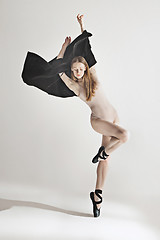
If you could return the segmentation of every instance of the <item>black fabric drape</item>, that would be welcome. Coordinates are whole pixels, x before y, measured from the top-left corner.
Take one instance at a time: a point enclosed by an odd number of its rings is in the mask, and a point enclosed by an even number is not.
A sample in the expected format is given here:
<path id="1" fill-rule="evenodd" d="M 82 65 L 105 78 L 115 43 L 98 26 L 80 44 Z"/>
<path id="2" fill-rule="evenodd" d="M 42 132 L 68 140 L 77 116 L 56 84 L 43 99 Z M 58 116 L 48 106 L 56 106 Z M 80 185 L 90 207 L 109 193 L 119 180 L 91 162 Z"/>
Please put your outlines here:
<path id="1" fill-rule="evenodd" d="M 59 97 L 64 97 L 62 98 L 76 96 L 74 92 L 70 90 L 59 76 L 58 73 L 65 72 L 67 76 L 71 78 L 71 63 L 72 59 L 76 56 L 83 56 L 86 60 L 89 66 L 89 68 L 97 63 L 97 62 L 91 50 L 91 46 L 88 38 L 93 35 L 85 30 L 84 32 L 77 37 L 68 45 L 64 54 L 63 58 L 56 59 L 57 57 L 48 62 L 36 53 L 30 52 L 28 50 L 24 64 L 21 76 L 24 82 L 28 85 L 36 87 L 49 94 Z"/>

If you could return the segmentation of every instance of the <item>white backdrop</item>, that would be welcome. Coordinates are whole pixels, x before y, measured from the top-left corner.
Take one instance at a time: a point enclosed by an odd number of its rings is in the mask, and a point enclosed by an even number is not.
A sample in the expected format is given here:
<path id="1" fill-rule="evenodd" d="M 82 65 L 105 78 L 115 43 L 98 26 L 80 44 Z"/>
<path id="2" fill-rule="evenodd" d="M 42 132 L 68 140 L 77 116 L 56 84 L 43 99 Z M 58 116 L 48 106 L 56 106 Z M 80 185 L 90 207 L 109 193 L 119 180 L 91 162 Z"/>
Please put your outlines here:
<path id="1" fill-rule="evenodd" d="M 1 197 L 20 199 L 22 195 L 33 200 L 39 190 L 42 194 L 47 191 L 63 195 L 88 196 L 90 191 L 94 190 L 96 178 L 96 166 L 91 161 L 101 144 L 101 135 L 95 132 L 90 125 L 90 109 L 77 96 L 65 99 L 49 95 L 34 87 L 27 86 L 22 80 L 21 74 L 27 51 L 35 52 L 48 61 L 55 57 L 59 52 L 66 36 L 70 36 L 73 41 L 81 32 L 76 17 L 78 13 L 84 14 L 85 28 L 94 35 L 90 39 L 93 52 L 97 61 L 96 67 L 100 82 L 103 84 L 106 95 L 119 114 L 121 126 L 129 130 L 131 135 L 129 141 L 113 152 L 110 161 L 108 174 L 106 179 L 104 197 L 108 198 L 123 199 L 143 196 L 158 200 L 160 196 L 159 184 L 160 178 L 159 172 L 160 164 L 159 158 L 160 106 L 159 82 L 160 78 L 159 62 L 160 50 L 160 2 L 155 0 L 139 0 L 131 1 L 123 0 L 103 1 L 87 1 L 81 0 L 78 4 L 74 1 L 30 0 L 0 0 L 1 68 L 1 99 L 0 103 L 1 111 L 0 137 L 1 141 L 0 171 Z"/>

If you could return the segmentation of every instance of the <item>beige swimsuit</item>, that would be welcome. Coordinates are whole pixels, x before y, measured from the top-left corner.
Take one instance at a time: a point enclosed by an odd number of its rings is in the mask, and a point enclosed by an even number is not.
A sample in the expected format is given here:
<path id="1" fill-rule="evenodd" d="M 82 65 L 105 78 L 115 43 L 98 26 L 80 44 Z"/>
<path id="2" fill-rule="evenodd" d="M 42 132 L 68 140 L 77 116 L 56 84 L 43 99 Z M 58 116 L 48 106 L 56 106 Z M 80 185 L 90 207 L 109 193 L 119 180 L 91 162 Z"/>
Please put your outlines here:
<path id="1" fill-rule="evenodd" d="M 113 122 L 115 118 L 116 112 L 114 108 L 110 103 L 106 97 L 101 84 L 98 81 L 98 89 L 95 90 L 95 96 L 92 97 L 91 101 L 86 101 L 85 91 L 82 85 L 80 84 L 79 83 L 80 89 L 80 94 L 77 96 L 83 101 L 90 107 L 91 111 L 91 118 L 100 118 L 100 119 L 108 121 Z"/>

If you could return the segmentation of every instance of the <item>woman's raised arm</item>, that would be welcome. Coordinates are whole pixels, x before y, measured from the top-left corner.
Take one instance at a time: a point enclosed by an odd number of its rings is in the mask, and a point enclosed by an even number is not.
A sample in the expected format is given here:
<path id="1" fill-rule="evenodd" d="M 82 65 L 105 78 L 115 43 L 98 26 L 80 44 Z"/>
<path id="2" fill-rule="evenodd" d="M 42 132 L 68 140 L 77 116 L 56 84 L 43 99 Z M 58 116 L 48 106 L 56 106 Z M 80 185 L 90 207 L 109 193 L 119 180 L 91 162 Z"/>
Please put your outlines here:
<path id="1" fill-rule="evenodd" d="M 77 17 L 77 19 L 80 25 L 81 30 L 82 34 L 85 29 L 84 27 L 83 16 L 85 15 L 82 15 L 78 14 Z"/>
<path id="2" fill-rule="evenodd" d="M 59 73 L 60 78 L 61 78 L 68 88 L 73 91 L 76 95 L 79 95 L 79 84 L 70 78 L 64 73 L 66 72 L 63 72 Z M 69 37 L 66 37 L 65 41 L 62 45 L 62 47 L 57 57 L 57 59 L 62 58 L 63 58 L 65 51 L 67 47 L 70 43 L 71 41 L 71 37 L 67 38 Z"/>
<path id="3" fill-rule="evenodd" d="M 65 51 L 67 47 L 71 42 L 71 37 L 69 36 L 70 37 L 67 36 L 64 43 L 63 44 L 61 49 L 57 57 L 57 60 L 59 58 L 63 58 Z M 78 14 L 77 17 L 77 19 L 79 23 L 81 28 L 81 29 L 82 34 L 85 29 L 84 27 L 83 16 L 85 15 L 82 15 Z"/>
<path id="4" fill-rule="evenodd" d="M 65 38 L 65 42 L 64 42 L 60 51 L 57 57 L 57 59 L 62 58 L 63 58 L 65 51 L 67 47 L 70 43 L 71 41 L 71 37 L 70 36 Z"/>

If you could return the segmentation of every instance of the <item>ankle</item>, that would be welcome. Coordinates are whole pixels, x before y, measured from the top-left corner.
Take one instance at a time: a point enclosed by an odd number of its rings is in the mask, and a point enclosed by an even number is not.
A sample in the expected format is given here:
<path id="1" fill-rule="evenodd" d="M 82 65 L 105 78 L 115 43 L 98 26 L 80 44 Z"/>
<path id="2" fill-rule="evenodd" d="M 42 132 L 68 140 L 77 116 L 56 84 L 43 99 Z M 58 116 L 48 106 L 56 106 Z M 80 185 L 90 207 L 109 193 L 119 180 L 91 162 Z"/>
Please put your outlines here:
<path id="1" fill-rule="evenodd" d="M 96 195 L 95 191 L 94 194 L 95 198 L 99 200 L 100 198 Z M 102 198 L 102 194 L 100 193 L 99 194 Z"/>
<path id="2" fill-rule="evenodd" d="M 105 147 L 103 151 L 108 155 L 109 155 L 109 151 L 107 147 Z"/>
<path id="3" fill-rule="evenodd" d="M 101 188 L 95 188 L 94 195 L 97 199 L 100 199 L 100 197 L 102 197 L 102 189 Z M 96 194 L 98 192 L 98 194 Z M 99 195 L 99 196 L 96 195 Z M 100 196 L 100 197 L 99 197 Z"/>

